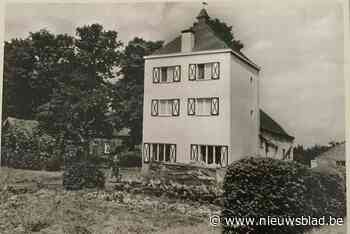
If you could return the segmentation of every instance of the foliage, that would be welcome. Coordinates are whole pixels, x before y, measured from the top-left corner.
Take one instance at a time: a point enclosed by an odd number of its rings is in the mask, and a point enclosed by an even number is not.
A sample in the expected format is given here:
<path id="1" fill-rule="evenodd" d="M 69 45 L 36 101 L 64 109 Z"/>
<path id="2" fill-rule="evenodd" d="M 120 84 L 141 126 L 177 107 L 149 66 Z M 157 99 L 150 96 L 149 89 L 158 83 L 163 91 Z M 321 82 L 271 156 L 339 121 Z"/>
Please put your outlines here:
<path id="1" fill-rule="evenodd" d="M 56 35 L 52 34 L 46 30 L 41 30 L 31 34 L 26 39 L 13 39 L 5 43 L 4 50 L 4 71 L 3 82 L 4 88 L 3 119 L 9 116 L 25 119 L 33 119 L 37 108 L 48 101 L 55 85 L 57 75 L 61 73 L 63 64 L 73 56 L 74 52 L 72 48 L 73 38 L 64 34 Z"/>
<path id="2" fill-rule="evenodd" d="M 114 87 L 114 98 L 112 103 L 112 107 L 116 116 L 120 116 L 122 122 L 124 126 L 130 129 L 130 141 L 127 145 L 133 146 L 141 143 L 142 137 L 142 119 L 143 113 L 144 69 L 144 61 L 143 57 L 152 53 L 163 45 L 163 41 L 146 41 L 141 38 L 136 37 L 131 41 L 129 41 L 122 54 L 119 75 L 120 73 L 120 78 Z"/>
<path id="3" fill-rule="evenodd" d="M 142 155 L 140 151 L 141 150 L 132 150 L 134 151 L 129 151 L 121 153 L 120 156 L 119 166 L 122 167 L 142 167 Z"/>
<path id="4" fill-rule="evenodd" d="M 294 161 L 296 161 L 309 167 L 310 167 L 310 162 L 321 154 L 338 145 L 342 143 L 343 142 L 338 142 L 332 141 L 327 145 L 319 145 L 317 144 L 310 147 L 306 147 L 302 145 L 298 145 L 293 149 Z"/>
<path id="5" fill-rule="evenodd" d="M 209 18 L 208 23 L 211 28 L 215 31 L 216 35 L 222 40 L 232 49 L 239 52 L 244 46 L 242 42 L 238 40 L 236 40 L 232 31 L 232 26 L 228 26 L 225 22 L 223 22 L 216 18 L 214 19 Z"/>
<path id="6" fill-rule="evenodd" d="M 81 162 L 76 162 L 69 165 L 65 170 L 63 176 L 63 185 L 65 189 L 70 190 L 77 190 L 85 188 L 104 188 L 105 182 L 105 177 L 102 171 L 99 170 L 97 164 L 87 161 L 79 161 Z"/>
<path id="7" fill-rule="evenodd" d="M 41 132 L 37 127 L 33 132 L 33 134 L 23 134 L 23 132 L 17 129 L 12 129 L 11 131 L 7 131 L 3 132 L 2 137 L 2 165 L 5 165 L 9 167 L 24 169 L 40 170 L 44 169 L 55 170 L 60 170 L 62 164 L 62 160 L 58 159 L 60 154 L 57 149 L 56 140 L 52 137 L 48 135 Z M 56 162 L 53 164 L 54 160 Z"/>
<path id="8" fill-rule="evenodd" d="M 223 218 L 228 217 L 254 218 L 256 220 L 261 217 L 276 217 L 280 218 L 285 217 L 320 217 L 324 216 L 341 217 L 345 216 L 345 183 L 340 176 L 317 173 L 300 164 L 293 162 L 289 162 L 266 158 L 247 158 L 234 163 L 229 167 L 224 182 L 224 208 L 222 214 Z M 238 226 L 236 227 L 224 225 L 224 233 L 302 233 L 311 226 L 288 225 L 268 226 Z"/>

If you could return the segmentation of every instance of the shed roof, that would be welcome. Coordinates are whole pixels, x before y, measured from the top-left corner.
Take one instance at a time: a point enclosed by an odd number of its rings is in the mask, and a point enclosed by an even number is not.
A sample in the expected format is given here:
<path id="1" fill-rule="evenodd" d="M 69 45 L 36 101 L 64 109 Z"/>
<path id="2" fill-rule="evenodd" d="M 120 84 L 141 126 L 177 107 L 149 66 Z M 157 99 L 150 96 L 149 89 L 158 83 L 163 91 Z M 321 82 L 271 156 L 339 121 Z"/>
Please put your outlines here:
<path id="1" fill-rule="evenodd" d="M 290 135 L 274 120 L 270 117 L 267 113 L 260 109 L 260 130 L 263 131 L 267 131 L 273 134 L 277 134 L 278 135 L 290 139 L 288 140 L 293 140 L 294 138 L 294 137 Z"/>

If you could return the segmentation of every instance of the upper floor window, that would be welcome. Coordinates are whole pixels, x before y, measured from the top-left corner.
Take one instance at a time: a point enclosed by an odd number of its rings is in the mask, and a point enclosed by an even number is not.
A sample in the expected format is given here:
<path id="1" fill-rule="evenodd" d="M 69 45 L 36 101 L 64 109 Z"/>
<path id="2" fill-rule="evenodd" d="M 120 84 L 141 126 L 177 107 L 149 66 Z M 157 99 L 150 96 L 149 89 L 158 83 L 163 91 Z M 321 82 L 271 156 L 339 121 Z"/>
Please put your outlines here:
<path id="1" fill-rule="evenodd" d="M 180 110 L 180 100 L 178 99 L 153 99 L 151 105 L 151 115 L 154 116 L 179 116 Z"/>
<path id="2" fill-rule="evenodd" d="M 209 98 L 189 98 L 188 101 L 188 115 L 206 116 L 215 115 L 219 115 L 219 98 L 217 97 L 211 97 Z"/>
<path id="3" fill-rule="evenodd" d="M 163 83 L 180 82 L 181 78 L 181 67 L 179 66 L 168 66 L 166 67 L 157 67 L 153 68 L 153 83 Z"/>
<path id="4" fill-rule="evenodd" d="M 220 75 L 220 66 L 219 62 L 213 62 L 211 63 L 191 64 L 189 66 L 189 80 L 193 81 L 194 80 L 202 80 L 219 79 Z"/>

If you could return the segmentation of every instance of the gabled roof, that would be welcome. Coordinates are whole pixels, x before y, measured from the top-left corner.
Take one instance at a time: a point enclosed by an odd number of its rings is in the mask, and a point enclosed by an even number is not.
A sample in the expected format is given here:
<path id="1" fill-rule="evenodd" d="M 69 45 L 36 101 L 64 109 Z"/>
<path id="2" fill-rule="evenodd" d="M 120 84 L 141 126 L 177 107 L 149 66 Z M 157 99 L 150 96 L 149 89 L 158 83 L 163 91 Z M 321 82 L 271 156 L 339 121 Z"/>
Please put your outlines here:
<path id="1" fill-rule="evenodd" d="M 325 152 L 318 156 L 318 158 L 323 159 L 321 158 L 326 158 L 335 160 L 340 161 L 345 161 L 345 143 L 341 143 L 331 148 Z"/>
<path id="2" fill-rule="evenodd" d="M 274 120 L 270 117 L 267 113 L 260 109 L 260 130 L 269 132 L 273 134 L 277 134 L 278 135 L 290 139 L 288 140 L 293 140 L 294 138 L 294 137 L 290 135 Z"/>

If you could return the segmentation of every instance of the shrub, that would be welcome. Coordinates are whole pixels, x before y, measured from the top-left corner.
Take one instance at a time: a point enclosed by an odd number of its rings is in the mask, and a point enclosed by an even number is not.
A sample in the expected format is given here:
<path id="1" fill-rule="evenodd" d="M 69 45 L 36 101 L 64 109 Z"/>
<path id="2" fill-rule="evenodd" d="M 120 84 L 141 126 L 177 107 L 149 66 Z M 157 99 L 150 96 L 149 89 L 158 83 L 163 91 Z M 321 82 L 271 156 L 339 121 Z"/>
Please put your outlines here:
<path id="1" fill-rule="evenodd" d="M 141 151 L 139 150 L 133 150 L 135 151 L 130 151 L 124 152 L 120 154 L 120 162 L 119 160 L 120 167 L 142 167 L 142 158 Z"/>
<path id="2" fill-rule="evenodd" d="M 15 168 L 21 169 L 40 170 L 44 169 L 53 170 L 59 170 L 62 165 L 62 159 L 60 162 L 60 152 L 57 147 L 56 140 L 52 137 L 48 135 L 41 132 L 40 129 L 35 129 L 30 135 L 29 133 L 25 134 L 19 130 L 15 129 L 9 131 L 5 131 L 2 137 L 2 165 Z"/>
<path id="3" fill-rule="evenodd" d="M 63 185 L 65 189 L 70 190 L 77 190 L 85 188 L 103 188 L 105 184 L 105 177 L 102 171 L 98 167 L 97 165 L 91 162 L 74 162 L 65 168 L 63 176 Z"/>
<path id="4" fill-rule="evenodd" d="M 304 216 L 317 217 L 328 216 L 337 217 L 345 215 L 345 195 L 344 190 L 338 188 L 344 188 L 342 178 L 336 175 L 331 176 L 315 172 L 300 164 L 293 162 L 289 162 L 267 158 L 247 158 L 234 163 L 229 166 L 224 181 L 223 190 L 224 206 L 222 214 L 223 218 L 224 233 L 272 233 L 276 234 L 283 233 L 302 233 L 312 226 L 292 225 L 268 226 L 269 225 L 231 226 L 225 225 L 225 218 L 231 217 L 244 218 L 253 218 L 257 220 L 261 218 L 275 217 L 280 219 L 288 217 L 295 218 Z M 337 195 L 333 196 L 335 190 Z"/>

